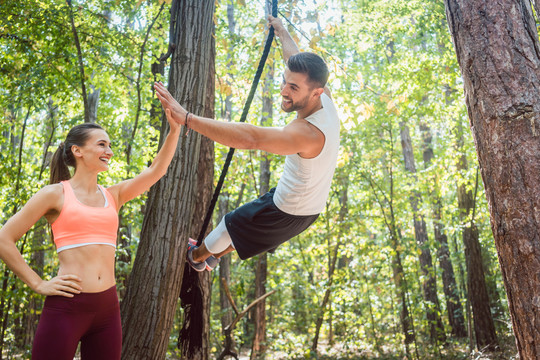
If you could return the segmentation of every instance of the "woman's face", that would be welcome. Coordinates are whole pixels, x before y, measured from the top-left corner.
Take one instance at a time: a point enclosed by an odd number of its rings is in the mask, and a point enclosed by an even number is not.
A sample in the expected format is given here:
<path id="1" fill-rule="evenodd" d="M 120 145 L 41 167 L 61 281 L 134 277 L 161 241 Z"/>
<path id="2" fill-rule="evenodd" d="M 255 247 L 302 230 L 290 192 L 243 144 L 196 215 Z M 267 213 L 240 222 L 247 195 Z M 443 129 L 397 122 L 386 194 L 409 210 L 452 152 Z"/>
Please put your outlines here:
<path id="1" fill-rule="evenodd" d="M 110 139 L 105 131 L 100 129 L 90 130 L 89 137 L 84 145 L 80 147 L 74 146 L 72 150 L 79 163 L 91 169 L 94 169 L 100 172 L 108 170 L 109 162 L 113 155 Z"/>

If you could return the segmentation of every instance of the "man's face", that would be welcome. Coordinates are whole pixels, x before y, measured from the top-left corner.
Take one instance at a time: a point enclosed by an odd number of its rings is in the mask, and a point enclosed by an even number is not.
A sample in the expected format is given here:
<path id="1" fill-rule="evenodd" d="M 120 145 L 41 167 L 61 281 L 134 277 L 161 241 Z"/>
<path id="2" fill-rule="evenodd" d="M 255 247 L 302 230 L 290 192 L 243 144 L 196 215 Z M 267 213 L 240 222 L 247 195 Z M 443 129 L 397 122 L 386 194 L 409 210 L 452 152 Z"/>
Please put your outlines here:
<path id="1" fill-rule="evenodd" d="M 282 101 L 281 106 L 282 110 L 289 113 L 290 112 L 301 110 L 307 106 L 313 96 L 313 91 L 315 88 L 308 81 L 308 76 L 307 74 L 292 72 L 286 67 L 283 77 L 281 88 Z"/>

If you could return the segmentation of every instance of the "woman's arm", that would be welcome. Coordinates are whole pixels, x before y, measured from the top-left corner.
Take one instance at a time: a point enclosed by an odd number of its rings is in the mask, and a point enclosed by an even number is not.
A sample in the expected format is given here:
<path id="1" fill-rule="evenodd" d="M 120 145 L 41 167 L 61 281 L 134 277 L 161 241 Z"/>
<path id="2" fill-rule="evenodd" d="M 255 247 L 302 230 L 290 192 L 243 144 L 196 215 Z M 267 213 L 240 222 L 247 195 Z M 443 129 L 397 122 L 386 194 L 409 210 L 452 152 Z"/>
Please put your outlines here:
<path id="1" fill-rule="evenodd" d="M 180 124 L 172 119 L 170 110 L 166 109 L 165 113 L 170 126 L 170 130 L 160 150 L 149 167 L 133 178 L 121 182 L 108 188 L 109 192 L 115 197 L 118 209 L 128 201 L 138 196 L 146 191 L 162 177 L 167 171 L 169 165 L 175 153 L 180 133 Z"/>
<path id="2" fill-rule="evenodd" d="M 81 279 L 74 275 L 68 275 L 58 276 L 48 281 L 43 280 L 25 261 L 22 255 L 17 248 L 16 243 L 41 217 L 51 210 L 57 208 L 58 200 L 62 193 L 61 185 L 49 185 L 37 192 L 17 214 L 10 218 L 0 230 L 0 257 L 13 272 L 26 284 L 34 291 L 40 294 L 49 295 L 58 295 L 70 297 L 78 293 L 83 289 L 80 285 Z"/>

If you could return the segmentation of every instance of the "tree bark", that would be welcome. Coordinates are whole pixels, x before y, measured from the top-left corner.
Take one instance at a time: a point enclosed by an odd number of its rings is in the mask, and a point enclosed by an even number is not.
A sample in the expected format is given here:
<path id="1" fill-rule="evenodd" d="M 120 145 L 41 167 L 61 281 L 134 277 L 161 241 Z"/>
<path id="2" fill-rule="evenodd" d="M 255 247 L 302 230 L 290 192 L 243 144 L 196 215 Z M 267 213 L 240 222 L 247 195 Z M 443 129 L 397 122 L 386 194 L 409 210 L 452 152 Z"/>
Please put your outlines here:
<path id="1" fill-rule="evenodd" d="M 253 309 L 254 327 L 254 336 L 250 358 L 251 360 L 258 359 L 264 359 L 267 350 L 266 339 L 266 301 L 263 299 L 255 305 Z M 273 102 L 272 91 L 274 76 L 273 65 L 268 65 L 268 71 L 264 80 L 262 91 L 262 114 L 260 121 L 260 126 L 271 126 L 273 117 Z M 255 300 L 266 294 L 267 269 L 267 254 L 266 252 L 257 256 L 257 264 L 255 278 Z M 261 151 L 260 172 L 260 177 L 259 181 L 260 185 L 259 193 L 262 195 L 268 192 L 270 187 L 270 178 L 271 174 L 270 169 L 270 159 L 267 153 Z M 274 51 L 272 49 L 269 58 L 273 58 Z M 265 5 L 266 15 L 270 13 Z"/>
<path id="2" fill-rule="evenodd" d="M 204 185 L 197 182 L 202 178 L 200 166 L 201 161 L 208 162 L 208 154 L 202 136 L 193 132 L 186 136 L 182 136 L 177 150 L 166 175 L 150 189 L 137 254 L 124 299 L 121 306 L 122 314 L 123 342 L 122 359 L 163 359 L 166 353 L 177 304 L 183 280 L 188 236 L 199 230 L 197 223 L 201 215 L 196 213 L 196 203 L 206 200 L 199 197 Z M 178 27 L 172 32 L 178 36 L 171 39 L 176 49 L 172 58 L 169 79 L 169 91 L 188 111 L 206 116 L 213 115 L 213 69 L 214 55 L 213 18 L 215 2 L 210 0 L 173 1 L 171 27 Z M 190 336 L 197 337 L 199 342 L 191 344 L 190 350 L 194 355 L 187 358 L 196 359 L 207 357 L 207 339 L 204 335 L 204 315 L 201 310 L 199 326 L 200 332 L 193 332 Z M 168 130 L 166 119 L 162 116 L 162 142 Z M 202 309 L 207 308 L 205 303 L 199 305 Z M 198 288 L 207 291 L 207 286 Z M 206 165 L 212 168 L 212 161 Z"/>
<path id="3" fill-rule="evenodd" d="M 508 299 L 508 303 L 520 358 L 527 359 L 540 359 L 540 183 L 537 178 L 540 173 L 540 100 L 540 93 L 531 90 L 540 87 L 540 45 L 529 1 L 501 0 L 495 2 L 484 0 L 465 1 L 445 0 L 447 18 L 464 82 L 465 98 L 490 212 L 491 224 Z"/>
<path id="4" fill-rule="evenodd" d="M 186 264 L 187 269 L 184 273 L 180 297 L 182 306 L 184 310 L 183 325 L 179 334 L 178 347 L 181 351 L 184 358 L 192 360 L 207 360 L 210 354 L 209 339 L 210 329 L 211 279 L 210 272 L 206 271 L 200 273 L 193 270 Z M 212 196 L 214 153 L 214 143 L 209 138 L 201 137 L 200 152 L 197 174 L 198 184 L 194 215 L 191 223 L 196 224 L 191 231 L 191 238 L 199 236 Z M 215 38 L 213 16 L 216 5 L 207 0 L 204 5 L 197 3 L 200 8 L 193 11 L 201 11 L 210 13 L 205 16 L 205 40 L 209 42 L 203 53 L 207 56 L 206 81 L 205 100 L 203 106 L 196 113 L 209 118 L 214 118 L 215 88 Z M 211 226 L 208 226 L 204 237 L 211 231 Z M 178 81 L 178 85 L 183 85 L 184 81 Z"/>
<path id="5" fill-rule="evenodd" d="M 426 311 L 430 332 L 430 338 L 432 342 L 441 341 L 446 341 L 444 329 L 440 315 L 440 306 L 437 294 L 436 285 L 436 281 L 433 267 L 431 251 L 429 247 L 427 229 L 424 217 L 419 211 L 419 205 L 422 199 L 419 192 L 416 189 L 410 196 L 410 201 L 413 212 L 413 218 L 416 240 L 421 252 L 419 258 L 420 267 L 425 280 L 422 285 L 424 298 L 427 307 Z M 413 180 L 417 183 L 416 170 L 413 149 L 408 127 L 404 122 L 400 122 L 400 134 L 405 167 L 408 172 L 412 174 Z"/>
<path id="6" fill-rule="evenodd" d="M 446 301 L 447 312 L 452 334 L 457 337 L 462 338 L 467 336 L 463 312 L 456 282 L 453 268 L 451 260 L 447 236 L 444 231 L 444 227 L 441 216 L 442 208 L 442 201 L 440 196 L 438 179 L 435 175 L 431 182 L 435 186 L 431 189 L 434 236 L 439 246 L 437 254 L 442 271 L 443 289 L 445 295 Z M 426 170 L 431 166 L 434 155 L 432 144 L 432 139 L 431 130 L 427 124 L 422 124 L 421 127 L 424 143 L 423 157 Z"/>

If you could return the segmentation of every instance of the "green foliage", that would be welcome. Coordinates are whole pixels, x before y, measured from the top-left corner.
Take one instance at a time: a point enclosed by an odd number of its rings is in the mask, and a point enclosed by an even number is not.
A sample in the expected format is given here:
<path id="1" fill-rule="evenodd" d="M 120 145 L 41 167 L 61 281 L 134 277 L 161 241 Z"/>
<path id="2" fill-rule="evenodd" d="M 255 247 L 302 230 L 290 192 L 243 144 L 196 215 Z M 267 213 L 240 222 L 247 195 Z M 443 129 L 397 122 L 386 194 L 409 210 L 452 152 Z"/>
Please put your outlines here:
<path id="1" fill-rule="evenodd" d="M 409 198 L 413 190 L 420 192 L 424 200 L 419 209 L 428 223 L 429 245 L 434 255 L 439 247 L 433 238 L 433 205 L 435 197 L 441 198 L 441 220 L 449 240 L 451 257 L 462 303 L 465 307 L 466 271 L 457 196 L 457 184 L 464 184 L 476 194 L 475 222 L 479 228 L 490 293 L 499 334 L 510 335 L 509 316 L 490 228 L 489 215 L 481 178 L 476 187 L 477 163 L 463 99 L 462 82 L 446 22 L 443 2 L 431 0 L 315 1 L 280 1 L 279 10 L 293 25 L 283 20 L 302 49 L 317 52 L 326 59 L 331 70 L 329 86 L 339 111 L 342 126 L 339 164 L 326 210 L 309 230 L 269 254 L 267 290 L 279 290 L 266 300 L 268 358 L 307 359 L 402 359 L 406 352 L 399 319 L 400 308 L 393 279 L 392 261 L 399 251 L 403 267 L 407 301 L 417 337 L 413 356 L 424 359 L 467 358 L 467 344 L 461 339 L 450 339 L 448 345 L 430 344 L 418 257 Z M 3 115 L 0 125 L 0 215 L 4 222 L 48 181 L 48 160 L 69 129 L 84 119 L 80 69 L 66 1 L 22 1 L 0 2 L 0 105 Z M 153 96 L 151 64 L 167 49 L 169 1 L 94 0 L 73 2 L 74 21 L 80 40 L 87 92 L 100 91 L 97 121 L 110 133 L 115 154 L 110 170 L 98 180 L 107 186 L 140 172 L 149 164 L 157 148 L 160 135 L 151 107 L 158 104 Z M 268 30 L 260 1 L 218 1 L 215 18 L 216 56 L 216 118 L 239 120 Z M 230 208 L 259 196 L 261 152 L 237 151 L 224 185 Z M 34 295 L 9 272 L 5 272 L 2 288 L 3 310 L 9 310 L 3 346 L 14 354 L 28 353 L 30 347 L 17 344 L 17 325 Z M 121 296 L 135 256 L 144 213 L 145 196 L 126 204 L 121 213 L 125 221 L 117 259 L 118 288 Z M 241 261 L 233 255 L 230 290 L 239 309 L 245 308 L 254 298 L 255 260 Z M 47 229 L 43 234 L 37 225 L 18 243 L 30 264 L 34 253 L 44 251 L 42 268 L 45 278 L 56 274 L 57 260 Z M 279 87 L 284 67 L 277 42 L 268 63 L 275 67 L 270 91 L 275 101 L 271 123 L 282 127 L 293 118 L 279 110 Z M 220 320 L 218 277 L 215 271 L 211 323 L 211 349 L 219 354 L 223 341 Z M 410 128 L 417 170 L 416 180 L 404 168 L 399 134 L 401 122 Z M 254 326 L 247 316 L 235 328 L 234 340 L 244 350 L 251 347 Z M 262 115 L 261 85 L 248 115 L 248 123 L 259 124 Z M 434 258 L 434 268 L 446 331 L 450 335 L 438 261 Z M 282 170 L 283 157 L 271 155 L 271 187 L 276 185 Z M 429 165 L 423 160 L 425 125 L 432 135 L 433 159 Z M 182 314 L 180 309 L 170 339 L 170 358 L 177 358 L 176 343 Z M 218 178 L 228 149 L 216 144 L 215 174 Z M 311 350 L 317 318 L 324 315 L 317 354 Z M 338 248 L 337 268 L 330 278 L 329 263 L 333 249 Z M 234 6 L 235 32 L 231 32 L 227 18 L 227 6 Z M 465 154 L 469 167 L 458 171 L 457 155 Z M 332 290 L 328 307 L 320 308 L 327 288 Z M 261 83 L 271 74 L 265 69 Z M 346 204 L 339 196 L 346 191 Z M 166 80 L 167 75 L 157 75 L 157 79 Z M 232 103 L 227 115 L 226 103 Z M 458 145 L 463 131 L 463 145 Z M 339 216 L 345 206 L 345 217 Z"/>

